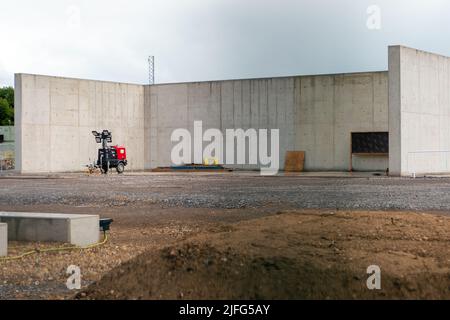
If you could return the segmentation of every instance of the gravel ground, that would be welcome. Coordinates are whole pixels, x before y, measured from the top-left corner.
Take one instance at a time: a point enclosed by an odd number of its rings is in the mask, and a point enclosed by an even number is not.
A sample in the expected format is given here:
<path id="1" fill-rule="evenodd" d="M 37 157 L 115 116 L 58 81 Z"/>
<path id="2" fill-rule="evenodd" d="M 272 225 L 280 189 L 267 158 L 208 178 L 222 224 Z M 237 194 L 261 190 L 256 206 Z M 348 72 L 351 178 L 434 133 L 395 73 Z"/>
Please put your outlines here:
<path id="1" fill-rule="evenodd" d="M 91 207 L 147 205 L 159 205 L 163 207 L 227 209 L 258 208 L 264 206 L 285 207 L 303 209 L 323 209 L 392 210 L 421 210 L 450 211 L 450 178 L 436 178 L 408 179 L 377 177 L 351 178 L 319 178 L 294 176 L 263 177 L 253 173 L 231 173 L 226 174 L 153 174 L 120 176 L 112 175 L 107 177 L 97 176 L 90 177 L 75 175 L 57 179 L 0 179 L 0 206 L 29 206 L 54 204 L 80 207 L 87 206 Z"/>

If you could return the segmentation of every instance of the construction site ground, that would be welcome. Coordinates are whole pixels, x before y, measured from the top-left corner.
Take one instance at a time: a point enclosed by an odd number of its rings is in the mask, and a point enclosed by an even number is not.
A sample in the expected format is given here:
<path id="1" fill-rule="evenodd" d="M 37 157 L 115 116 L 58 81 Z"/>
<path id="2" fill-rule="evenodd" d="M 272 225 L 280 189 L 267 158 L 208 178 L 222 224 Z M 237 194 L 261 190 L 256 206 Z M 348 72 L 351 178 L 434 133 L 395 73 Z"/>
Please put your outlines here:
<path id="1" fill-rule="evenodd" d="M 274 177 L 262 177 L 256 172 L 219 173 L 129 173 L 121 176 L 114 174 L 108 176 L 76 174 L 44 176 L 28 176 L 6 175 L 0 177 L 0 211 L 46 212 L 95 214 L 114 219 L 107 244 L 92 249 L 33 254 L 20 260 L 0 261 L 0 299 L 335 299 L 450 298 L 450 178 L 389 178 L 377 175 L 281 175 Z M 62 244 L 9 242 L 9 257 L 36 248 L 51 248 Z M 69 290 L 66 285 L 69 265 L 80 266 L 82 278 L 82 290 Z M 368 278 L 367 267 L 377 265 L 381 270 L 381 290 L 368 290 L 366 283 Z"/>

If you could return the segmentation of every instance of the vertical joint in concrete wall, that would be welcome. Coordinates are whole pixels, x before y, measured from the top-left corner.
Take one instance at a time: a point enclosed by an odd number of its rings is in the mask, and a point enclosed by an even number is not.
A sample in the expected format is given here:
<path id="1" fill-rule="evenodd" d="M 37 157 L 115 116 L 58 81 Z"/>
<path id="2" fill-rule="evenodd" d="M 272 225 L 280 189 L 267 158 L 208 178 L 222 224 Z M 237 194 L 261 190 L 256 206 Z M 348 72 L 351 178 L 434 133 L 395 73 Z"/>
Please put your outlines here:
<path id="1" fill-rule="evenodd" d="M 400 176 L 402 172 L 401 123 L 401 46 L 390 46 L 388 50 L 388 55 L 389 73 L 388 77 L 389 87 L 388 101 L 389 109 L 389 173 L 394 176 Z"/>

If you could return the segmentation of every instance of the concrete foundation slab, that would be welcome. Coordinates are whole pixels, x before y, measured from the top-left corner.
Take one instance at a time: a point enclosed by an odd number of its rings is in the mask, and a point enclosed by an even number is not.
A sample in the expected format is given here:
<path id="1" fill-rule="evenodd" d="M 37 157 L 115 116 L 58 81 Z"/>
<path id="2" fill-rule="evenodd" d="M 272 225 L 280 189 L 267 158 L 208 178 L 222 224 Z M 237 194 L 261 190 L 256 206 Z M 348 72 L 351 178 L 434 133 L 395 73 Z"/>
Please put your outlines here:
<path id="1" fill-rule="evenodd" d="M 0 212 L 0 222 L 8 224 L 8 239 L 18 241 L 64 242 L 80 246 L 84 246 L 97 243 L 99 240 L 99 216 L 95 215 L 63 214 L 34 213 Z"/>
<path id="2" fill-rule="evenodd" d="M 0 256 L 6 256 L 7 254 L 7 240 L 8 242 L 7 235 L 7 224 L 3 223 L 0 223 Z"/>

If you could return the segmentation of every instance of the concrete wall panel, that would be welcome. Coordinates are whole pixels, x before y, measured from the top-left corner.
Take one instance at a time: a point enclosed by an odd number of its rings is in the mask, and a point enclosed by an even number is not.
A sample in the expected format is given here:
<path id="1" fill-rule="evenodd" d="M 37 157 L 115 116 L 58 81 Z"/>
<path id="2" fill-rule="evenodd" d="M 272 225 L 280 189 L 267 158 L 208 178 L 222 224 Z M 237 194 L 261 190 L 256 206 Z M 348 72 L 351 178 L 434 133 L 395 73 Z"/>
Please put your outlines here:
<path id="1" fill-rule="evenodd" d="M 306 170 L 348 170 L 350 163 L 350 146 L 351 132 L 388 131 L 388 100 L 387 96 L 388 88 L 386 71 L 377 73 L 352 74 L 325 76 L 312 76 L 297 78 L 295 92 L 295 103 L 297 110 L 295 114 L 295 149 L 306 151 L 305 166 Z M 355 157 L 353 167 L 357 170 L 385 170 L 388 166 L 388 157 L 366 157 L 362 159 Z"/>
<path id="2" fill-rule="evenodd" d="M 7 142 L 14 142 L 15 140 L 15 131 L 14 126 L 0 126 L 0 135 L 3 135 L 4 137 L 4 141 Z"/>
<path id="3" fill-rule="evenodd" d="M 52 172 L 67 172 L 84 170 L 85 166 L 97 158 L 97 145 L 90 131 L 107 129 L 113 131 L 113 143 L 127 146 L 128 157 L 130 161 L 129 169 L 144 169 L 144 155 L 142 151 L 144 143 L 144 87 L 139 85 L 133 85 L 33 75 L 19 74 L 16 77 L 16 116 L 15 120 L 17 137 L 16 150 L 16 161 L 18 170 L 25 173 Z"/>

